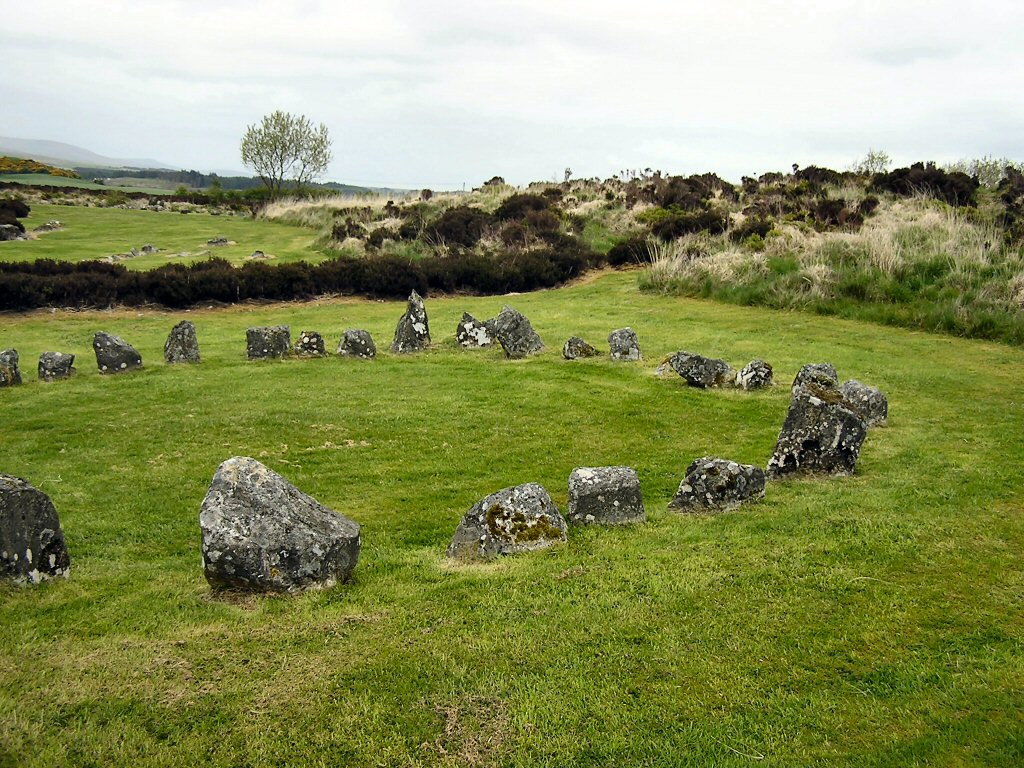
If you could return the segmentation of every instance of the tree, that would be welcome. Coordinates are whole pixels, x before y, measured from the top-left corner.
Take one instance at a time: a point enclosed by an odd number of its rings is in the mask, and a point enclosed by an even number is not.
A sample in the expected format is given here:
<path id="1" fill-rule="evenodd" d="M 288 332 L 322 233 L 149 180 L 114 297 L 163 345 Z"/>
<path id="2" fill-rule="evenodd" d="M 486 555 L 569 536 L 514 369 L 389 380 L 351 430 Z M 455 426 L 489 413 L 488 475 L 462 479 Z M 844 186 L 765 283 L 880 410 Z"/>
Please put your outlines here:
<path id="1" fill-rule="evenodd" d="M 304 115 L 297 116 L 278 110 L 262 118 L 261 124 L 248 126 L 241 143 L 241 158 L 243 163 L 254 170 L 274 197 L 281 193 L 286 180 L 292 181 L 297 189 L 325 173 L 332 158 L 331 141 L 325 124 L 314 127 Z"/>
<path id="2" fill-rule="evenodd" d="M 865 157 L 855 162 L 851 168 L 854 172 L 866 175 L 872 175 L 876 173 L 883 173 L 887 171 L 892 162 L 890 156 L 885 152 L 881 150 L 869 149 Z"/>

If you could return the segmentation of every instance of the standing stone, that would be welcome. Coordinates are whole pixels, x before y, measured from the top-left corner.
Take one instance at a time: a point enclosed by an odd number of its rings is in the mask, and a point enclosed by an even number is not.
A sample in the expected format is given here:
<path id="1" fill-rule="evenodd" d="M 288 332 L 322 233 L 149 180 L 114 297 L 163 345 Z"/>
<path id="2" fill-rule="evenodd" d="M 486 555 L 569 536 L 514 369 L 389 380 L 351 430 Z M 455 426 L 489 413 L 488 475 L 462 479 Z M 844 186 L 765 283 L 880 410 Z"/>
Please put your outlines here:
<path id="1" fill-rule="evenodd" d="M 570 522 L 581 524 L 621 524 L 643 522 L 646 518 L 639 480 L 635 469 L 623 466 L 577 468 L 571 473 L 568 484 L 568 518 Z"/>
<path id="2" fill-rule="evenodd" d="M 702 457 L 691 463 L 674 497 L 669 504 L 669 509 L 684 512 L 697 512 L 724 511 L 732 509 L 747 501 L 763 498 L 765 490 L 765 473 L 758 467 L 714 457 Z"/>
<path id="3" fill-rule="evenodd" d="M 360 549 L 360 528 L 358 524 L 324 506 L 254 459 L 246 457 L 234 457 L 222 463 L 216 472 L 201 506 L 199 519 L 202 535 L 202 558 L 206 579 L 214 588 L 232 588 L 263 592 L 294 591 L 314 587 L 329 587 L 349 579 L 356 565 Z"/>
<path id="4" fill-rule="evenodd" d="M 20 478 L 0 473 L 0 577 L 20 583 L 36 584 L 45 579 L 68 576 L 70 571 L 70 559 L 56 510 L 48 496 Z"/>
<path id="5" fill-rule="evenodd" d="M 529 320 L 518 311 L 506 305 L 493 322 L 494 332 L 508 359 L 521 359 L 530 354 L 538 352 L 544 348 L 543 342 L 533 328 Z"/>
<path id="6" fill-rule="evenodd" d="M 447 550 L 448 557 L 460 559 L 486 558 L 542 549 L 567 539 L 567 524 L 545 489 L 536 483 L 529 483 L 504 489 L 487 496 L 468 510 L 462 519 Z"/>
<path id="7" fill-rule="evenodd" d="M 295 343 L 294 350 L 297 355 L 307 357 L 316 357 L 325 355 L 325 344 L 323 338 L 318 332 L 312 331 L 302 331 Z"/>
<path id="8" fill-rule="evenodd" d="M 290 337 L 290 328 L 286 325 L 280 326 L 258 327 L 248 328 L 246 332 L 247 340 L 247 355 L 250 360 L 273 358 L 282 358 L 288 355 L 291 346 Z"/>
<path id="9" fill-rule="evenodd" d="M 7 349 L 0 352 L 0 387 L 7 387 L 22 384 L 22 380 L 19 367 L 19 355 L 15 349 Z"/>
<path id="10" fill-rule="evenodd" d="M 457 325 L 456 334 L 456 340 L 463 348 L 478 348 L 491 346 L 494 341 L 494 336 L 490 326 L 494 321 L 481 322 L 468 312 L 464 312 L 462 319 Z"/>
<path id="11" fill-rule="evenodd" d="M 337 354 L 343 356 L 352 356 L 367 359 L 373 359 L 376 355 L 376 346 L 369 332 L 363 330 L 349 329 L 344 332 L 337 349 Z"/>
<path id="12" fill-rule="evenodd" d="M 391 352 L 401 354 L 419 351 L 424 349 L 430 345 L 429 323 L 424 301 L 414 289 L 408 299 L 406 311 L 399 320 L 391 347 Z"/>
<path id="13" fill-rule="evenodd" d="M 700 388 L 720 387 L 732 382 L 735 377 L 731 368 L 724 360 L 710 358 L 684 351 L 679 351 L 670 357 L 667 362 L 671 368 L 685 380 L 689 386 Z"/>
<path id="14" fill-rule="evenodd" d="M 773 383 L 773 369 L 771 365 L 760 359 L 754 359 L 736 374 L 735 381 L 735 386 L 744 390 L 753 390 L 771 387 Z"/>
<path id="15" fill-rule="evenodd" d="M 869 427 L 876 426 L 886 426 L 888 405 L 886 396 L 878 389 L 861 383 L 855 380 L 848 380 L 840 387 L 840 391 L 849 405 L 862 416 Z"/>
<path id="16" fill-rule="evenodd" d="M 70 378 L 77 372 L 73 366 L 76 355 L 56 352 L 43 352 L 40 356 L 38 367 L 38 375 L 41 380 L 51 382 L 57 380 Z"/>
<path id="17" fill-rule="evenodd" d="M 768 463 L 766 474 L 770 479 L 797 472 L 841 475 L 852 474 L 862 445 L 867 433 L 867 425 L 862 417 L 850 407 L 837 387 L 823 385 L 820 381 L 808 378 L 807 383 L 796 387 L 773 454 Z"/>
<path id="18" fill-rule="evenodd" d="M 599 351 L 580 337 L 576 336 L 571 336 L 565 343 L 563 347 L 563 357 L 568 360 L 573 360 L 581 358 L 587 358 L 599 355 Z"/>
<path id="19" fill-rule="evenodd" d="M 627 327 L 611 332 L 608 337 L 611 359 L 617 361 L 638 361 L 642 358 L 636 333 L 631 328 Z"/>
<path id="20" fill-rule="evenodd" d="M 93 345 L 100 374 L 109 374 L 125 372 L 142 367 L 142 360 L 140 355 L 133 347 L 118 336 L 109 334 L 105 332 L 97 332 L 94 336 Z"/>
<path id="21" fill-rule="evenodd" d="M 164 346 L 164 357 L 166 362 L 170 364 L 179 363 L 200 363 L 200 355 L 195 326 L 193 321 L 185 320 L 176 324 L 170 332 Z"/>
<path id="22" fill-rule="evenodd" d="M 822 387 L 837 387 L 839 383 L 836 370 L 832 364 L 827 363 L 810 364 L 806 364 L 802 366 L 794 380 L 792 387 L 794 392 L 801 386 L 813 382 Z"/>

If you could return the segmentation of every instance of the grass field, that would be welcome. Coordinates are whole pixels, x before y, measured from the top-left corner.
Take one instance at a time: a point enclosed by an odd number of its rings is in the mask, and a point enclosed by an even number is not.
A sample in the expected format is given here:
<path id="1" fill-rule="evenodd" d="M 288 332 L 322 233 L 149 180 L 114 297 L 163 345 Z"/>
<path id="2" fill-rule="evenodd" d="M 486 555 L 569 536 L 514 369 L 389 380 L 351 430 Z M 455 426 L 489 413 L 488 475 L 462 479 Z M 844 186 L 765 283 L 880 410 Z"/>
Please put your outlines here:
<path id="1" fill-rule="evenodd" d="M 1024 443 L 1024 350 L 834 319 L 639 293 L 634 273 L 617 273 L 559 290 L 515 297 L 428 299 L 435 348 L 417 356 L 248 363 L 244 357 L 246 326 L 281 323 L 322 332 L 332 348 L 345 327 L 366 327 L 385 351 L 402 304 L 347 300 L 173 313 L 107 311 L 0 315 L 0 346 L 19 349 L 26 384 L 0 392 L 4 417 L 0 467 L 49 492 L 60 513 L 72 556 L 72 579 L 31 589 L 0 586 L 0 765 L 408 766 L 1013 765 L 1024 762 Z M 252 455 L 362 526 L 363 548 L 353 584 L 283 598 L 213 594 L 203 579 L 199 554 L 198 508 L 217 464 L 233 455 Z M 692 458 L 711 453 L 764 465 L 787 409 L 789 382 L 802 363 L 822 360 L 889 393 L 891 426 L 870 432 L 855 477 L 772 483 L 764 501 L 721 516 L 678 516 L 664 508 Z M 650 517 L 646 525 L 614 530 L 572 529 L 567 545 L 486 565 L 453 565 L 443 551 L 464 510 L 485 494 L 514 483 L 540 481 L 563 509 L 572 467 L 622 463 L 638 469 Z M 737 366 L 758 355 L 774 364 L 779 386 L 768 392 L 700 391 L 652 376 L 659 358 L 679 348 L 724 357 Z M 497 351 L 462 352 L 452 338 L 462 310 L 492 317 L 505 300 L 527 314 L 549 347 L 537 358 L 507 363 Z M 602 347 L 608 331 L 627 324 L 637 330 L 646 359 L 642 364 L 561 360 L 560 344 L 574 332 Z M 143 354 L 146 369 L 120 377 L 99 376 L 90 337 L 100 329 L 123 335 Z M 160 355 L 167 331 L 182 316 L 195 320 L 204 359 L 198 367 L 165 366 Z M 39 352 L 54 349 L 78 354 L 78 378 L 47 385 L 33 378 Z"/>
<path id="2" fill-rule="evenodd" d="M 141 192 L 154 195 L 165 195 L 173 192 L 173 187 L 169 188 L 153 186 L 142 186 L 126 183 L 130 180 L 125 179 L 123 184 L 96 184 L 90 180 L 56 176 L 45 174 L 0 174 L 0 182 L 12 182 L 25 185 L 36 185 L 97 190 L 115 190 L 129 192 Z"/>
<path id="3" fill-rule="evenodd" d="M 29 217 L 23 220 L 28 231 L 49 220 L 60 220 L 65 229 L 40 235 L 36 239 L 0 243 L 0 261 L 29 261 L 41 258 L 75 261 L 103 258 L 112 254 L 122 254 L 148 243 L 162 249 L 157 253 L 120 261 L 129 269 L 147 269 L 173 262 L 188 263 L 217 255 L 239 265 L 257 249 L 272 257 L 271 263 L 321 260 L 326 257 L 312 248 L 316 233 L 302 227 L 237 216 L 215 216 L 205 213 L 183 215 L 179 213 L 34 204 Z M 217 237 L 225 237 L 234 244 L 215 247 L 207 246 L 207 241 Z"/>

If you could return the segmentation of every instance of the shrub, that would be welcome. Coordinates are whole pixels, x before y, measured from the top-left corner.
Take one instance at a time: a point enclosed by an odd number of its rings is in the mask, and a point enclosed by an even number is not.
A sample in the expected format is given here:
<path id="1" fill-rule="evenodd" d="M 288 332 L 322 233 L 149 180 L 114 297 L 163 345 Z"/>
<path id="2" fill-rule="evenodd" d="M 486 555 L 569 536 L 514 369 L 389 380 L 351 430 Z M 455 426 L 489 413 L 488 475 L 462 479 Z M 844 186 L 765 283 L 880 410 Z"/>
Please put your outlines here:
<path id="1" fill-rule="evenodd" d="M 531 211 L 544 211 L 550 207 L 552 201 L 541 195 L 522 193 L 517 193 L 506 199 L 498 208 L 495 213 L 495 218 L 500 221 L 525 218 L 527 213 Z"/>
<path id="2" fill-rule="evenodd" d="M 445 211 L 433 223 L 428 226 L 428 231 L 435 241 L 461 245 L 467 247 L 474 247 L 481 238 L 484 230 L 492 221 L 491 216 L 481 209 L 469 206 L 459 206 Z"/>
<path id="3" fill-rule="evenodd" d="M 705 231 L 713 235 L 721 234 L 725 231 L 728 223 L 728 218 L 725 214 L 714 211 L 703 211 L 695 213 L 681 213 L 671 215 L 656 222 L 652 227 L 652 231 L 655 236 L 664 241 L 674 240 L 685 235 Z"/>
<path id="4" fill-rule="evenodd" d="M 628 264 L 641 263 L 646 261 L 648 253 L 647 239 L 638 237 L 634 237 L 614 245 L 607 254 L 607 262 L 614 266 L 620 266 Z"/>
<path id="5" fill-rule="evenodd" d="M 958 171 L 947 172 L 939 168 L 933 163 L 916 163 L 907 168 L 897 169 L 891 172 L 875 174 L 871 184 L 871 191 L 888 191 L 901 196 L 910 196 L 923 193 L 954 206 L 976 206 L 976 192 L 979 186 L 978 180 Z"/>
<path id="6" fill-rule="evenodd" d="M 730 239 L 734 242 L 742 242 L 747 240 L 752 236 L 756 236 L 762 240 L 773 227 L 773 223 L 770 219 L 756 217 L 746 219 L 741 223 L 732 227 L 729 232 Z"/>
<path id="7" fill-rule="evenodd" d="M 24 218 L 29 216 L 31 210 L 29 206 L 21 200 L 16 198 L 2 198 L 0 201 L 0 213 L 10 213 L 13 218 Z"/>

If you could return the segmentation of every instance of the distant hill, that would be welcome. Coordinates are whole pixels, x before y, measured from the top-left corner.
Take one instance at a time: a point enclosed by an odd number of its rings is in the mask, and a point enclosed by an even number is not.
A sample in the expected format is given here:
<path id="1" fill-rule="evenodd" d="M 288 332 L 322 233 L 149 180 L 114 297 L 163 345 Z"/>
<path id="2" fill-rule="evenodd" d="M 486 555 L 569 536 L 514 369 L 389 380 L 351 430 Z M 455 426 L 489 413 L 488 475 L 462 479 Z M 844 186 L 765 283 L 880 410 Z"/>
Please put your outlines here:
<path id="1" fill-rule="evenodd" d="M 66 143 L 46 140 L 26 139 L 0 136 L 0 154 L 32 159 L 47 164 L 68 168 L 72 167 L 141 168 L 174 169 L 171 165 L 152 159 L 128 158 L 114 158 L 101 155 L 81 147 Z"/>

